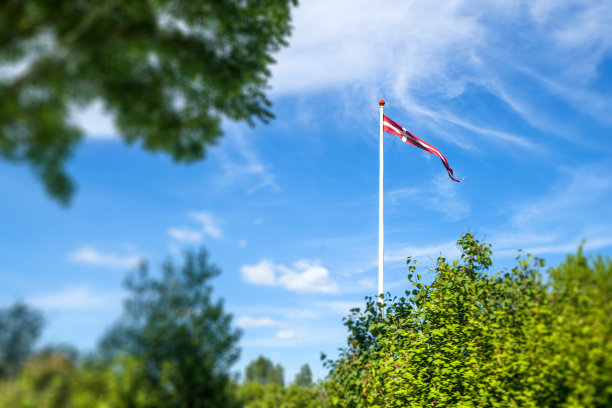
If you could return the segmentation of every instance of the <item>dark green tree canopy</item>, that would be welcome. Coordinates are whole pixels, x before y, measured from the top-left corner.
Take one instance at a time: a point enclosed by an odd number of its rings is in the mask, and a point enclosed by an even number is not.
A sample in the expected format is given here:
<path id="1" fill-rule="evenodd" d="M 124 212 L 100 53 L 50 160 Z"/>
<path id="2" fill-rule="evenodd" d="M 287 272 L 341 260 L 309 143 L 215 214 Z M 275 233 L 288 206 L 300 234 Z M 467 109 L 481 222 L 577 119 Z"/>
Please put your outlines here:
<path id="1" fill-rule="evenodd" d="M 0 73 L 0 155 L 6 159 L 29 164 L 52 197 L 64 203 L 70 199 L 74 186 L 64 169 L 64 163 L 82 136 L 82 131 L 68 119 L 71 108 L 99 101 L 111 116 L 126 143 L 137 143 L 147 150 L 165 152 L 177 161 L 189 162 L 203 158 L 206 146 L 214 142 L 221 134 L 220 124 L 223 118 L 252 123 L 257 119 L 265 122 L 271 118 L 270 103 L 264 93 L 270 74 L 268 67 L 273 61 L 272 54 L 285 44 L 290 31 L 290 8 L 297 0 L 209 0 L 197 1 L 175 0 L 96 0 L 7 0 L 0 4 Z"/>
<path id="2" fill-rule="evenodd" d="M 161 278 L 155 279 L 149 275 L 147 266 L 143 265 L 138 274 L 130 277 L 125 285 L 132 294 L 125 303 L 123 316 L 101 341 L 100 349 L 103 359 L 123 372 L 133 365 L 144 372 L 138 374 L 138 391 L 154 397 L 160 407 L 214 407 L 230 406 L 230 397 L 227 393 L 230 366 L 235 362 L 239 354 L 237 343 L 241 333 L 231 325 L 232 316 L 225 312 L 221 301 L 213 301 L 210 280 L 220 273 L 215 266 L 209 264 L 207 252 L 203 249 L 198 252 L 186 252 L 183 266 L 177 267 L 172 261 L 164 264 Z"/>
<path id="3" fill-rule="evenodd" d="M 5 376 L 14 377 L 18 372 L 20 368 L 32 352 L 35 343 L 39 337 L 44 324 L 44 320 L 41 312 L 33 309 L 23 303 L 18 302 L 6 309 L 0 309 L 0 376 Z"/>

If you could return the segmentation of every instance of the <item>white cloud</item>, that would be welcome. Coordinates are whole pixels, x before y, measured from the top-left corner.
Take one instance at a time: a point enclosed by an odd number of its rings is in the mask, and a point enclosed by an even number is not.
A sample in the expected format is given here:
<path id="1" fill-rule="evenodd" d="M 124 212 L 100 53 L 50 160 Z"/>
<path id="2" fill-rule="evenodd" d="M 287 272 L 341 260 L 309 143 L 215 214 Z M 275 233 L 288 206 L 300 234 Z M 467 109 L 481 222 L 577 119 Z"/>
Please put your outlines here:
<path id="1" fill-rule="evenodd" d="M 242 276 L 244 280 L 250 283 L 261 285 L 274 286 L 281 286 L 288 290 L 300 293 L 337 293 L 339 289 L 338 285 L 330 278 L 328 270 L 321 265 L 320 261 L 302 260 L 295 262 L 292 268 L 287 267 L 284 265 L 276 265 L 271 261 L 263 258 L 258 264 L 252 265 L 244 265 L 241 269 Z"/>
<path id="2" fill-rule="evenodd" d="M 28 298 L 28 303 L 43 309 L 60 310 L 103 309 L 118 304 L 122 295 L 119 292 L 115 293 L 105 293 L 95 290 L 89 286 L 83 285 L 66 288 L 56 292 L 38 295 Z"/>
<path id="3" fill-rule="evenodd" d="M 238 243 L 238 247 L 241 248 L 243 248 L 247 246 L 248 242 L 246 239 L 241 239 Z"/>
<path id="4" fill-rule="evenodd" d="M 218 224 L 218 222 L 211 213 L 204 211 L 194 211 L 189 214 L 190 218 L 202 225 L 199 229 L 188 227 L 173 227 L 168 230 L 170 237 L 180 242 L 201 243 L 207 235 L 218 240 L 222 235 L 222 231 Z"/>
<path id="5" fill-rule="evenodd" d="M 195 230 L 188 228 L 169 228 L 169 235 L 174 239 L 181 242 L 189 242 L 198 243 L 203 241 L 203 235 L 201 231 Z"/>
<path id="6" fill-rule="evenodd" d="M 277 332 L 275 336 L 277 339 L 284 340 L 294 340 L 302 338 L 303 336 L 295 331 L 291 329 L 287 329 L 285 330 L 281 330 Z"/>
<path id="7" fill-rule="evenodd" d="M 248 316 L 244 316 L 237 319 L 237 325 L 242 328 L 257 328 L 266 327 L 283 326 L 284 324 L 271 318 L 267 317 L 255 318 Z"/>
<path id="8" fill-rule="evenodd" d="M 120 255 L 109 253 L 103 253 L 92 247 L 83 247 L 68 254 L 68 260 L 71 262 L 97 266 L 101 266 L 119 269 L 125 269 L 132 268 L 138 265 L 143 259 L 143 255 Z"/>
<path id="9" fill-rule="evenodd" d="M 274 286 L 276 283 L 275 269 L 275 265 L 270 261 L 266 259 L 262 259 L 259 263 L 251 266 L 247 265 L 242 266 L 241 271 L 242 276 L 245 281 L 258 285 Z"/>
<path id="10" fill-rule="evenodd" d="M 278 279 L 278 283 L 286 288 L 286 289 L 300 293 L 338 293 L 338 285 L 330 279 L 328 270 L 321 265 L 319 261 L 301 260 L 294 264 L 293 270 L 282 265 L 276 266 L 280 274 Z"/>
<path id="11" fill-rule="evenodd" d="M 612 3 L 593 0 L 565 1 L 535 0 L 514 2 L 481 0 L 454 0 L 442 2 L 412 2 L 353 0 L 348 8 L 345 2 L 310 0 L 299 5 L 293 12 L 294 31 L 289 40 L 290 46 L 277 55 L 277 63 L 273 68 L 272 91 L 281 94 L 298 94 L 338 89 L 352 105 L 348 110 L 358 117 L 363 116 L 364 97 L 374 103 L 382 95 L 388 100 L 389 106 L 400 107 L 418 122 L 424 122 L 436 135 L 471 149 L 479 147 L 480 143 L 471 136 L 476 135 L 495 142 L 531 149 L 534 144 L 525 136 L 504 128 L 502 122 L 466 116 L 464 110 L 447 102 L 477 87 L 497 97 L 530 124 L 554 135 L 567 137 L 566 119 L 555 112 L 543 112 L 537 93 L 554 95 L 601 122 L 610 123 L 612 102 L 601 93 L 586 91 L 586 83 L 598 77 L 601 61 L 612 53 L 612 30 L 608 29 L 612 16 Z M 347 89 L 360 89 L 358 98 Z M 337 15 L 343 15 L 342 24 L 338 24 Z M 576 144 L 580 138 L 567 138 Z M 525 82 L 525 86 L 516 87 L 517 82 Z M 531 74 L 524 72 L 530 66 Z"/>
<path id="12" fill-rule="evenodd" d="M 118 132 L 110 115 L 105 112 L 103 108 L 102 103 L 98 101 L 86 107 L 77 107 L 71 110 L 71 117 L 72 121 L 79 125 L 85 132 L 86 136 L 91 139 L 110 140 L 114 140 L 118 139 Z"/>
<path id="13" fill-rule="evenodd" d="M 421 2 L 407 2 L 400 5 L 393 1 L 352 0 L 350 8 L 345 2 L 332 2 L 324 0 L 312 0 L 300 5 L 293 13 L 294 32 L 289 40 L 291 46 L 278 53 L 278 63 L 273 69 L 273 89 L 279 93 L 324 89 L 349 83 L 362 82 L 380 83 L 380 79 L 408 82 L 419 76 L 428 75 L 433 77 L 440 73 L 442 65 L 454 55 L 462 55 L 481 38 L 481 32 L 475 18 L 462 11 L 460 2 L 454 1 L 441 3 Z M 343 17 L 340 25 L 337 19 L 339 15 Z"/>
<path id="14" fill-rule="evenodd" d="M 205 234 L 210 236 L 214 238 L 220 238 L 222 234 L 217 222 L 210 213 L 203 211 L 197 212 L 191 212 L 191 217 L 202 224 L 202 228 Z"/>

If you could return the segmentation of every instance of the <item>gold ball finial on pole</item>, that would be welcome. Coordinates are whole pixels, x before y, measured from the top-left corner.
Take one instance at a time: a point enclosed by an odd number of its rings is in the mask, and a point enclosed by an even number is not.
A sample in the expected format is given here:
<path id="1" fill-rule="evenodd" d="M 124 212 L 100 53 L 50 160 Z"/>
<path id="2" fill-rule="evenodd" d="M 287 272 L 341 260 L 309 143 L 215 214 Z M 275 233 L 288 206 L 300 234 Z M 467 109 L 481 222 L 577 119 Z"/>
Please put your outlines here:
<path id="1" fill-rule="evenodd" d="M 379 102 L 379 103 L 380 106 L 384 106 L 385 104 L 385 102 L 382 98 Z"/>

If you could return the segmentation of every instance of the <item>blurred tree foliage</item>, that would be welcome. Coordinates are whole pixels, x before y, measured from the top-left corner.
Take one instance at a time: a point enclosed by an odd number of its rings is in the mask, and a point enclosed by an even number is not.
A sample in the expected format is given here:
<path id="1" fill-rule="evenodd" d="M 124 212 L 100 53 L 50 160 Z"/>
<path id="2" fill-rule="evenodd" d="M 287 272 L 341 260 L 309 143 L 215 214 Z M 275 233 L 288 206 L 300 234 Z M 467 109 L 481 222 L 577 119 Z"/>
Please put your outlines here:
<path id="1" fill-rule="evenodd" d="M 284 387 L 279 384 L 272 383 L 264 385 L 258 382 L 248 382 L 237 386 L 235 391 L 236 397 L 241 407 L 246 408 L 318 408 L 328 406 L 326 403 L 326 398 L 320 387 L 302 387 L 295 385 Z"/>
<path id="2" fill-rule="evenodd" d="M 7 0 L 0 3 L 0 155 L 7 160 L 29 164 L 52 197 L 63 203 L 68 203 L 75 186 L 64 170 L 64 164 L 83 133 L 70 119 L 72 109 L 99 102 L 112 117 L 124 141 L 138 144 L 147 150 L 168 153 L 175 161 L 190 162 L 203 158 L 207 145 L 214 143 L 221 134 L 220 124 L 223 118 L 247 122 L 252 125 L 256 119 L 266 122 L 273 116 L 265 92 L 270 74 L 269 67 L 274 61 L 271 55 L 285 44 L 290 31 L 290 8 L 297 0 L 196 0 L 101 0 L 97 1 L 49 0 Z"/>
<path id="3" fill-rule="evenodd" d="M 462 259 L 450 262 L 439 257 L 432 284 L 424 284 L 411 259 L 407 259 L 413 288 L 402 298 L 385 298 L 385 315 L 380 315 L 377 298 L 368 298 L 365 311 L 354 309 L 345 322 L 349 330 L 348 344 L 337 360 L 324 360 L 330 371 L 326 381 L 312 386 L 309 366 L 303 366 L 292 385 L 285 387 L 282 381 L 283 367 L 261 356 L 246 367 L 244 384 L 229 380 L 229 366 L 236 360 L 239 332 L 231 327 L 231 316 L 224 312 L 221 302 L 213 302 L 210 280 L 220 272 L 209 263 L 205 250 L 187 253 L 182 267 L 167 261 L 159 279 L 150 278 L 147 265 L 126 281 L 131 294 L 122 317 L 101 342 L 100 354 L 79 359 L 72 348 L 53 346 L 31 354 L 32 342 L 17 348 L 22 358 L 12 361 L 19 376 L 0 378 L 0 406 L 21 408 L 142 407 L 310 408 L 321 407 L 612 407 L 612 260 L 599 256 L 586 259 L 581 248 L 556 267 L 548 270 L 546 281 L 541 272 L 544 261 L 530 256 L 518 256 L 515 268 L 491 274 L 491 248 L 467 233 L 459 241 Z M 41 316 L 21 303 L 0 312 L 0 322 L 30 322 L 2 326 L 2 339 L 21 339 L 7 334 L 22 326 L 36 339 L 42 325 Z"/>
<path id="4" fill-rule="evenodd" d="M 161 279 L 150 277 L 146 263 L 137 274 L 126 281 L 126 287 L 132 294 L 125 303 L 123 317 L 109 330 L 100 343 L 100 353 L 112 372 L 126 378 L 115 383 L 117 393 L 122 393 L 127 398 L 141 398 L 134 396 L 139 392 L 151 403 L 133 406 L 166 407 L 232 407 L 232 396 L 228 394 L 229 378 L 229 369 L 239 356 L 238 342 L 240 332 L 232 327 L 231 316 L 224 311 L 222 301 L 212 301 L 212 288 L 209 281 L 221 272 L 213 265 L 209 264 L 207 252 L 203 249 L 197 252 L 186 252 L 184 264 L 180 267 L 169 261 L 164 264 Z"/>
<path id="5" fill-rule="evenodd" d="M 308 378 L 308 385 L 294 383 L 288 387 L 283 387 L 283 378 L 284 368 L 279 364 L 275 364 L 264 356 L 259 356 L 258 358 L 250 362 L 245 369 L 245 383 L 236 386 L 234 392 L 241 407 L 248 408 L 316 408 L 325 406 L 326 398 L 321 388 L 313 385 L 309 365 L 304 365 L 296 378 L 302 378 L 304 384 Z"/>
<path id="6" fill-rule="evenodd" d="M 8 377 L 12 378 L 17 375 L 21 366 L 31 354 L 35 343 L 39 339 L 44 322 L 41 312 L 33 309 L 21 302 L 17 302 L 11 307 L 4 309 L 0 309 L 0 377 Z"/>
<path id="7" fill-rule="evenodd" d="M 294 382 L 295 385 L 304 387 L 308 387 L 312 386 L 312 373 L 310 368 L 308 364 L 304 364 L 300 369 L 300 370 L 296 375 Z"/>
<path id="8" fill-rule="evenodd" d="M 15 408 L 116 408 L 156 407 L 160 404 L 145 386 L 145 376 L 144 367 L 136 358 L 125 356 L 115 358 L 112 364 L 103 364 L 99 361 L 88 360 L 77 363 L 70 354 L 57 350 L 36 353 L 26 362 L 20 376 L 13 382 L 0 382 L 0 406 Z"/>
<path id="9" fill-rule="evenodd" d="M 413 290 L 400 299 L 386 297 L 384 317 L 379 314 L 378 299 L 368 298 L 366 310 L 354 309 L 345 322 L 349 330 L 348 345 L 337 360 L 325 360 L 330 372 L 326 387 L 333 407 L 612 407 L 612 260 L 596 257 L 589 262 L 580 249 L 555 268 L 549 269 L 547 282 L 543 281 L 540 269 L 545 263 L 537 258 L 517 256 L 517 265 L 510 270 L 489 275 L 492 264 L 490 247 L 466 233 L 458 242 L 462 252 L 461 261 L 448 262 L 443 258 L 438 258 L 433 284 L 424 284 L 415 272 L 414 264 L 408 259 Z"/>
<path id="10" fill-rule="evenodd" d="M 20 408 L 32 407 L 43 408 L 65 408 L 71 397 L 70 380 L 74 369 L 71 357 L 58 352 L 43 352 L 34 354 L 24 365 L 20 376 L 13 384 L 5 383 L 0 385 L 0 406 Z"/>
<path id="11" fill-rule="evenodd" d="M 273 384 L 284 385 L 284 368 L 279 364 L 274 365 L 272 361 L 261 355 L 258 358 L 250 362 L 245 369 L 245 382 L 257 382 L 263 384 Z"/>

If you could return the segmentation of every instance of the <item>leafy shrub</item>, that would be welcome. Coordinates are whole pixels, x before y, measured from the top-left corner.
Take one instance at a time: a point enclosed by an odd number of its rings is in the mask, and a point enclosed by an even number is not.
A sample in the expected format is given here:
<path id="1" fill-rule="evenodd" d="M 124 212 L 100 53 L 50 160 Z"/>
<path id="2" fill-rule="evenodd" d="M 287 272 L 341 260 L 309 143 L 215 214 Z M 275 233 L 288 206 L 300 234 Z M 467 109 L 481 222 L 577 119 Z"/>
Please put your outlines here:
<path id="1" fill-rule="evenodd" d="M 589 263 L 580 249 L 576 255 L 569 255 L 564 263 L 549 271 L 548 281 L 544 283 L 541 271 L 545 261 L 530 256 L 517 256 L 517 265 L 510 270 L 489 274 L 492 263 L 490 246 L 480 242 L 468 233 L 458 241 L 462 258 L 449 263 L 443 258 L 438 259 L 433 282 L 425 285 L 418 274 L 415 278 L 414 262 L 408 258 L 412 291 L 407 291 L 405 297 L 384 298 L 384 315 L 380 313 L 378 299 L 368 298 L 365 310 L 353 309 L 345 324 L 349 330 L 348 344 L 337 360 L 325 360 L 330 372 L 326 387 L 332 406 L 345 407 L 612 407 L 612 261 L 598 257 Z"/>

